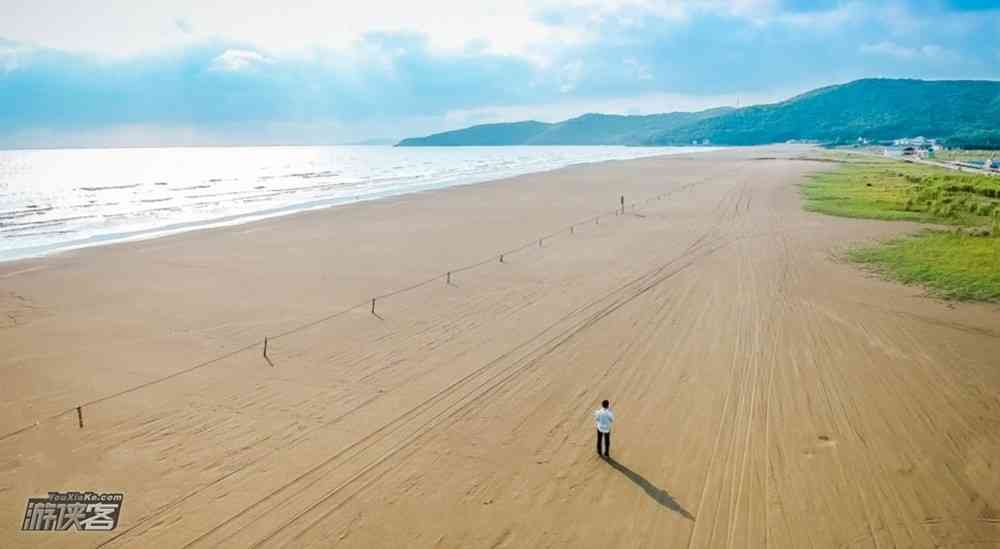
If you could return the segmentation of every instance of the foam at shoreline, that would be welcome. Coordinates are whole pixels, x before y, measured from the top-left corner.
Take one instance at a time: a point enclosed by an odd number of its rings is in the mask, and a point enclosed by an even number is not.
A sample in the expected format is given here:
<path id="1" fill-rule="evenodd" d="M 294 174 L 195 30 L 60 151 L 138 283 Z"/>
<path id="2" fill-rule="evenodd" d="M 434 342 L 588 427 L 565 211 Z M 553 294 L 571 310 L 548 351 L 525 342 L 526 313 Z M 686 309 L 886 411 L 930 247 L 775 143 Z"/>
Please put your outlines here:
<path id="1" fill-rule="evenodd" d="M 547 171 L 575 164 L 702 151 L 709 148 L 560 147 L 490 147 L 401 149 L 389 147 L 245 147 L 227 148 L 104 149 L 0 152 L 0 261 L 19 259 L 84 247 L 138 239 L 152 238 L 191 230 L 249 222 L 270 217 L 429 190 L 488 181 L 529 173 Z"/>

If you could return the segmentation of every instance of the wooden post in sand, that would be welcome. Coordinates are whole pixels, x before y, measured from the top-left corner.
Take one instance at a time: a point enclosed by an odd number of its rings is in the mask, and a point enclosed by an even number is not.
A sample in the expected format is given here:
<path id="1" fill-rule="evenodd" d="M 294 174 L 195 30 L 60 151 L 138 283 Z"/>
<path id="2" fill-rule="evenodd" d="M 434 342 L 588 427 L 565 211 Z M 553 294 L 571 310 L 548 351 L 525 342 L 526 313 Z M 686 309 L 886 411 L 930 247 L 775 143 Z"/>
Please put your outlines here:
<path id="1" fill-rule="evenodd" d="M 372 298 L 371 303 L 371 314 L 375 315 L 375 308 L 376 298 Z"/>
<path id="2" fill-rule="evenodd" d="M 268 339 L 265 335 L 263 347 L 263 352 L 262 354 L 264 358 L 268 357 L 267 353 L 268 347 Z"/>
<path id="3" fill-rule="evenodd" d="M 451 273 L 450 271 L 446 273 L 446 284 L 451 284 Z"/>
<path id="4" fill-rule="evenodd" d="M 77 406 L 76 409 L 78 417 L 78 421 L 79 427 L 81 430 L 83 427 L 82 410 L 82 406 Z"/>
<path id="5" fill-rule="evenodd" d="M 574 226 L 571 225 L 570 228 L 570 234 L 574 234 Z"/>
<path id="6" fill-rule="evenodd" d="M 499 262 L 502 263 L 504 262 L 504 254 L 500 254 L 499 258 Z"/>

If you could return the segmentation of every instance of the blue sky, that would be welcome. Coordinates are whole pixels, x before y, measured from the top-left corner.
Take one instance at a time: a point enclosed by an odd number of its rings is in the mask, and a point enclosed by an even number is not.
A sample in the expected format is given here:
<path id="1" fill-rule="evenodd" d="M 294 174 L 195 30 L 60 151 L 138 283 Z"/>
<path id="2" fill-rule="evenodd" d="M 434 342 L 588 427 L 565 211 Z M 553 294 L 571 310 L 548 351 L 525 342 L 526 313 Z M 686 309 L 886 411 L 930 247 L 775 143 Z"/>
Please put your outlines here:
<path id="1" fill-rule="evenodd" d="M 190 144 L 327 143 L 382 137 L 400 138 L 478 123 L 531 118 L 552 121 L 588 112 L 648 113 L 774 101 L 817 86 L 875 76 L 944 79 L 1000 79 L 1000 0 L 874 2 L 777 0 L 607 0 L 467 2 L 455 0 L 335 2 L 173 1 L 148 6 L 128 0 L 106 0 L 98 4 L 59 0 L 0 1 L 0 147 Z"/>

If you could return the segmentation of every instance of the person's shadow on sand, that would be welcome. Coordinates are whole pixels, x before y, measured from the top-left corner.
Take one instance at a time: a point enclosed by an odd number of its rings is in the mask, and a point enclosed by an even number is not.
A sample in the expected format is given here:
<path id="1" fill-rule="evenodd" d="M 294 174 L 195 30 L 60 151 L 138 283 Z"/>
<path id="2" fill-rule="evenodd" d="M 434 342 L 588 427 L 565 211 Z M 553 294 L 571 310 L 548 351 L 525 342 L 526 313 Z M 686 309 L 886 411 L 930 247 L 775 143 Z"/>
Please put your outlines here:
<path id="1" fill-rule="evenodd" d="M 656 486 L 651 483 L 645 478 L 624 465 L 609 457 L 606 460 L 610 466 L 623 474 L 630 480 L 645 491 L 654 500 L 661 505 L 679 514 L 689 520 L 695 520 L 695 517 L 682 507 L 667 491 Z"/>

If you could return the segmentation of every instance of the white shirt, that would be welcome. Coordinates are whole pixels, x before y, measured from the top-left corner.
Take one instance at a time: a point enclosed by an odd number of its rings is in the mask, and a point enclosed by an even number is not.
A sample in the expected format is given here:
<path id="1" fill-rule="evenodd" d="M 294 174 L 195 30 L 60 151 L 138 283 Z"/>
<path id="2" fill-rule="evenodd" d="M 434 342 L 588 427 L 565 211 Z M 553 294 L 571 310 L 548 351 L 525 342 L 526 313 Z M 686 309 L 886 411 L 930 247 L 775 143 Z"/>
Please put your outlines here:
<path id="1" fill-rule="evenodd" d="M 597 430 L 602 433 L 610 433 L 611 425 L 614 420 L 614 413 L 609 409 L 602 408 L 596 410 L 594 414 Z"/>

